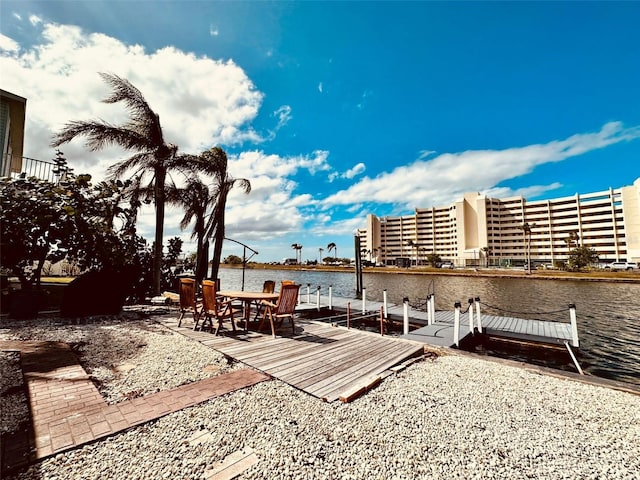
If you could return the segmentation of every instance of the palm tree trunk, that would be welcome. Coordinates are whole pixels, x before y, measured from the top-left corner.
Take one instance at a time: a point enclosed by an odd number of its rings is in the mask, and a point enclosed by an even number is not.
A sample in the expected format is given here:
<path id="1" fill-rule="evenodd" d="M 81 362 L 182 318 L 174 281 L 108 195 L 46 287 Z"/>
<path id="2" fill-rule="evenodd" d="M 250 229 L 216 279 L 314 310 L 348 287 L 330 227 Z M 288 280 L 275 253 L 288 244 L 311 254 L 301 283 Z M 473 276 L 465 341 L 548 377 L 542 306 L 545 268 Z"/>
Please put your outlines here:
<path id="1" fill-rule="evenodd" d="M 154 187 L 154 195 L 156 215 L 155 241 L 152 267 L 153 291 L 154 296 L 160 295 L 161 291 L 161 270 L 163 250 L 163 232 L 164 222 L 165 200 L 164 190 L 166 175 L 166 170 L 163 168 L 157 168 L 155 173 L 156 175 Z"/>
<path id="2" fill-rule="evenodd" d="M 224 184 L 220 186 L 218 202 L 214 211 L 214 215 L 216 228 L 215 228 L 213 252 L 211 272 L 211 279 L 216 280 L 218 276 L 219 264 L 220 266 L 222 248 L 225 235 L 224 215 L 225 215 L 226 202 L 230 187 L 229 185 Z"/>

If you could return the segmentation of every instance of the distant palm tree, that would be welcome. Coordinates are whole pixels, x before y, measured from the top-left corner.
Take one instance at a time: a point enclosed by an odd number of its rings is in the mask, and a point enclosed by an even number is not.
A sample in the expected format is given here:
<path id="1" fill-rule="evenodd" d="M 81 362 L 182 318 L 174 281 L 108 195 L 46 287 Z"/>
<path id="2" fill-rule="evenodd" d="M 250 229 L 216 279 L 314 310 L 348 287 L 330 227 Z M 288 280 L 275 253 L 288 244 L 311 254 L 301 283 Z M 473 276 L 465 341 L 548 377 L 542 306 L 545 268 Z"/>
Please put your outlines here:
<path id="1" fill-rule="evenodd" d="M 530 224 L 525 222 L 520 228 L 522 229 L 525 235 L 526 239 L 526 259 L 527 273 L 530 274 L 531 272 L 531 257 L 530 253 L 531 241 L 531 232 L 533 227 L 535 227 L 535 224 Z"/>
<path id="2" fill-rule="evenodd" d="M 486 266 L 488 269 L 490 258 L 490 254 L 491 256 L 492 251 L 490 247 L 484 246 L 486 247 L 482 247 L 481 250 L 485 256 Z"/>
<path id="3" fill-rule="evenodd" d="M 334 251 L 334 259 L 337 264 L 337 247 L 335 243 L 332 242 L 328 244 L 327 248 L 328 252 Z"/>
<path id="4" fill-rule="evenodd" d="M 301 264 L 301 251 L 303 247 L 301 244 L 295 243 L 291 245 L 293 246 L 291 247 L 295 250 L 296 258 L 296 263 Z"/>
<path id="5" fill-rule="evenodd" d="M 411 239 L 410 239 L 405 243 L 411 248 L 415 248 L 416 250 L 416 267 L 418 263 L 418 250 L 419 246 L 418 243 Z"/>
<path id="6" fill-rule="evenodd" d="M 185 158 L 178 156 L 176 145 L 165 142 L 158 114 L 151 109 L 141 92 L 127 80 L 112 74 L 100 73 L 103 80 L 112 87 L 112 93 L 103 102 L 108 103 L 124 102 L 130 114 L 130 120 L 119 127 L 102 121 L 74 121 L 67 123 L 63 129 L 54 136 L 51 146 L 57 147 L 79 136 L 88 137 L 86 145 L 91 151 L 98 151 L 109 145 L 117 145 L 127 150 L 135 152 L 132 156 L 113 165 L 108 170 L 109 179 L 119 179 L 132 170 L 139 187 L 144 190 L 151 189 L 155 207 L 156 219 L 153 261 L 153 294 L 160 294 L 160 280 L 165 202 L 165 183 L 168 171 L 185 167 Z M 146 175 L 152 176 L 149 184 L 144 185 L 141 178 Z"/>

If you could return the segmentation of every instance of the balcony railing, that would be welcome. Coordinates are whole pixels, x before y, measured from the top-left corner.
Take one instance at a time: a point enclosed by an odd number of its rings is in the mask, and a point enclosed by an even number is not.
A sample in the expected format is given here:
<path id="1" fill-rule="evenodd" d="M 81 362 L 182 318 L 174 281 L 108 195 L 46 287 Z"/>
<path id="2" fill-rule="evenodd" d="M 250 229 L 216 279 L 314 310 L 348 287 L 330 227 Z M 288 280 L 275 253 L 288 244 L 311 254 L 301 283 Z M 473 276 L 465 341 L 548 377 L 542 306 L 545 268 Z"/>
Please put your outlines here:
<path id="1" fill-rule="evenodd" d="M 36 177 L 42 180 L 53 182 L 57 181 L 57 175 L 53 172 L 56 166 L 54 162 L 35 159 L 27 157 L 14 157 L 10 163 L 11 167 L 10 177 L 16 178 L 21 176 L 26 177 Z M 9 168 L 5 168 L 9 165 L 6 158 L 2 169 L 4 176 Z"/>

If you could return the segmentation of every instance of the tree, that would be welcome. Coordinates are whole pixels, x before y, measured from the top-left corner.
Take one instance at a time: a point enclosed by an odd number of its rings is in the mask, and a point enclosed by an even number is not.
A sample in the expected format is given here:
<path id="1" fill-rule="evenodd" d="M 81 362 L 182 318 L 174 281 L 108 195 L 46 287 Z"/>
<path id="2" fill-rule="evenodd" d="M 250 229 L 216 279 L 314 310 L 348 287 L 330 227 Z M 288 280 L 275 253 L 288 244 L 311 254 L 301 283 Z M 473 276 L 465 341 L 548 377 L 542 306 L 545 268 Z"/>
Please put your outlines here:
<path id="1" fill-rule="evenodd" d="M 240 257 L 236 255 L 229 255 L 224 259 L 224 263 L 226 264 L 239 265 L 243 263 L 243 259 Z"/>
<path id="2" fill-rule="evenodd" d="M 598 254 L 594 249 L 584 246 L 577 247 L 569 253 L 569 257 L 567 261 L 567 269 L 573 271 L 580 270 L 598 261 Z"/>
<path id="3" fill-rule="evenodd" d="M 290 246 L 295 250 L 296 258 L 296 263 L 301 264 L 301 251 L 303 247 L 301 244 L 295 243 Z"/>
<path id="4" fill-rule="evenodd" d="M 97 186 L 92 186 L 89 175 L 76 175 L 69 173 L 56 184 L 35 178 L 19 179 L 3 178 L 0 182 L 0 223 L 2 227 L 2 244 L 0 248 L 0 262 L 3 267 L 10 269 L 19 279 L 24 290 L 39 287 L 41 274 L 46 262 L 54 263 L 67 258 L 68 262 L 77 262 L 81 269 L 96 268 L 107 265 L 114 268 L 133 263 L 137 252 L 139 239 L 129 221 L 132 215 L 131 210 L 118 206 L 123 186 L 112 183 L 103 182 Z M 115 228 L 115 218 L 120 219 L 121 229 Z"/>
<path id="5" fill-rule="evenodd" d="M 438 254 L 432 253 L 427 255 L 427 261 L 431 267 L 436 267 L 442 262 L 441 258 Z"/>
<path id="6" fill-rule="evenodd" d="M 226 152 L 221 147 L 214 147 L 199 155 L 195 164 L 199 166 L 200 170 L 213 177 L 213 189 L 215 197 L 215 201 L 212 212 L 208 220 L 205 238 L 213 238 L 213 254 L 211 262 L 211 272 L 209 278 L 217 279 L 225 233 L 225 212 L 228 195 L 231 190 L 237 183 L 246 194 L 250 193 L 251 187 L 249 180 L 243 178 L 237 179 L 230 176 L 228 170 L 228 160 Z"/>
<path id="7" fill-rule="evenodd" d="M 572 248 L 573 246 L 578 247 L 580 238 L 578 232 L 576 231 L 571 231 L 568 236 L 568 237 L 564 239 L 565 243 L 566 243 L 568 248 Z"/>
<path id="8" fill-rule="evenodd" d="M 527 273 L 530 274 L 531 272 L 531 258 L 530 253 L 531 235 L 531 231 L 535 224 L 530 224 L 525 222 L 520 228 L 522 229 L 525 235 L 526 243 L 526 261 Z"/>
<path id="9" fill-rule="evenodd" d="M 328 244 L 327 247 L 328 252 L 334 251 L 334 262 L 338 263 L 337 262 L 337 247 L 335 243 L 332 242 Z"/>
<path id="10" fill-rule="evenodd" d="M 111 95 L 104 99 L 105 103 L 112 103 L 124 102 L 131 118 L 124 125 L 117 126 L 101 121 L 71 121 L 53 138 L 52 146 L 57 147 L 80 136 L 87 137 L 86 147 L 92 151 L 98 151 L 109 145 L 117 145 L 129 151 L 135 152 L 132 156 L 109 167 L 108 174 L 110 179 L 120 179 L 132 170 L 137 188 L 133 196 L 134 200 L 142 192 L 149 193 L 151 190 L 155 208 L 155 237 L 153 257 L 153 293 L 157 296 L 160 292 L 163 230 L 165 205 L 165 184 L 168 171 L 184 166 L 185 157 L 176 155 L 178 146 L 165 142 L 158 114 L 153 111 L 140 91 L 127 80 L 112 74 L 100 73 L 101 77 L 112 89 Z M 143 184 L 143 179 L 146 175 L 151 177 L 149 184 Z"/>
<path id="11" fill-rule="evenodd" d="M 485 256 L 485 266 L 488 267 L 489 267 L 491 252 L 492 254 L 492 250 L 490 247 L 484 246 L 486 247 L 482 247 L 481 250 L 482 251 L 484 256 Z"/>
<path id="12" fill-rule="evenodd" d="M 416 267 L 418 264 L 418 251 L 419 247 L 418 243 L 411 239 L 410 239 L 405 243 L 411 248 L 415 248 L 416 254 Z"/>
<path id="13" fill-rule="evenodd" d="M 184 215 L 180 222 L 180 226 L 181 230 L 185 230 L 193 220 L 194 222 L 191 238 L 196 238 L 197 243 L 195 261 L 195 277 L 198 284 L 206 277 L 208 261 L 208 252 L 209 248 L 206 224 L 209 210 L 215 204 L 216 198 L 200 178 L 194 176 L 188 179 L 185 186 L 181 188 L 173 187 L 169 189 L 167 196 L 168 201 L 183 208 Z"/>

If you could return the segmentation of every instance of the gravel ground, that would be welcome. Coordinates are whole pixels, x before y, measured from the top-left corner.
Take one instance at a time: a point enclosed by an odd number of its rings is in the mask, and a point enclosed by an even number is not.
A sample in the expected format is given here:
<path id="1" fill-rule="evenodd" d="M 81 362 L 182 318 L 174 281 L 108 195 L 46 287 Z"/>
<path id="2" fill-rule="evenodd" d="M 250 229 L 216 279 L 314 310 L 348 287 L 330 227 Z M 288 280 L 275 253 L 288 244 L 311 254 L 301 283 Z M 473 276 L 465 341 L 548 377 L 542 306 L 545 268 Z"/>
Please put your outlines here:
<path id="1" fill-rule="evenodd" d="M 447 479 L 454 478 L 477 479 L 640 479 L 640 396 L 539 374 L 477 358 L 446 356 L 412 365 L 398 375 L 387 378 L 380 386 L 350 404 L 325 403 L 275 380 L 262 383 L 173 414 L 97 443 L 46 459 L 16 478 L 23 479 L 203 479 L 207 468 L 228 455 L 249 446 L 260 460 L 238 478 L 248 479 Z M 114 401 L 127 396 L 127 392 L 151 392 L 194 379 L 204 371 L 209 374 L 230 368 L 221 356 L 194 342 L 181 340 L 151 322 L 143 321 L 116 324 L 108 321 L 93 325 L 35 329 L 23 327 L 1 330 L 0 338 L 43 338 L 51 334 L 67 341 L 78 341 L 85 356 L 98 356 L 103 347 L 97 339 L 113 339 L 112 353 L 97 362 L 94 357 L 93 372 L 105 367 L 118 373 L 103 378 L 104 393 Z M 194 445 L 188 439 L 209 432 L 208 440 Z M 118 369 L 122 364 L 136 367 Z"/>

